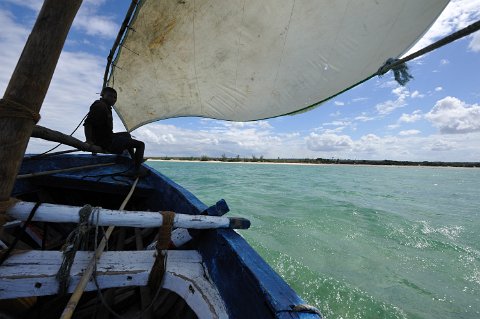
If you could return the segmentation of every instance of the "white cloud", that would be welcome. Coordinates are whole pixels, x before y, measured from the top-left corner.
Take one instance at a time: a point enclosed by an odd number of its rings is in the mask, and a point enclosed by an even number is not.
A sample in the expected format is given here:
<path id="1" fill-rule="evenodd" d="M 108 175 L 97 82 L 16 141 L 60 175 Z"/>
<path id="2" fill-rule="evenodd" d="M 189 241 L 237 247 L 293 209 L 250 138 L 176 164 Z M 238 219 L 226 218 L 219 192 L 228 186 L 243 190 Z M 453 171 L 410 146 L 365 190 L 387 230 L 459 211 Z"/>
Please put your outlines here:
<path id="1" fill-rule="evenodd" d="M 441 65 L 445 65 L 450 63 L 450 61 L 446 59 L 441 59 L 440 62 Z"/>
<path id="2" fill-rule="evenodd" d="M 198 156 L 202 155 L 213 156 L 218 156 L 225 154 L 230 157 L 238 155 L 248 158 L 252 155 L 272 158 L 281 157 L 296 157 L 306 152 L 306 145 L 304 139 L 298 132 L 284 133 L 273 132 L 267 121 L 241 123 L 213 120 L 200 120 L 201 129 L 188 129 L 169 124 L 153 123 L 142 127 L 134 131 L 134 135 L 147 144 L 146 151 L 146 156 Z"/>
<path id="3" fill-rule="evenodd" d="M 408 130 L 400 131 L 399 134 L 401 136 L 405 136 L 416 135 L 422 132 L 418 131 L 420 130 L 416 130 L 412 129 L 413 130 Z"/>
<path id="4" fill-rule="evenodd" d="M 352 102 L 362 102 L 367 100 L 370 98 L 364 97 L 360 97 L 356 98 L 354 98 L 353 97 Z"/>
<path id="5" fill-rule="evenodd" d="M 391 130 L 394 129 L 398 128 L 401 126 L 398 124 L 390 124 L 392 125 L 388 125 L 387 128 Z"/>
<path id="6" fill-rule="evenodd" d="M 347 126 L 351 124 L 351 122 L 350 121 L 342 120 L 337 120 L 339 121 L 334 121 L 327 123 L 323 123 L 323 125 L 328 126 Z"/>
<path id="7" fill-rule="evenodd" d="M 5 0 L 3 1 L 7 2 L 20 6 L 30 9 L 36 12 L 37 13 L 39 12 L 42 6 L 43 2 L 42 0 Z"/>
<path id="8" fill-rule="evenodd" d="M 324 134 L 324 135 L 312 134 L 306 139 L 310 144 L 308 149 L 314 151 L 315 157 L 331 158 L 372 159 L 380 160 L 385 159 L 390 159 L 416 161 L 477 161 L 480 156 L 480 132 L 464 134 L 448 135 L 440 135 L 436 134 L 428 136 L 420 136 L 414 130 L 401 136 L 389 136 L 381 137 L 374 134 L 368 134 L 363 136 L 356 140 L 347 135 Z"/>
<path id="9" fill-rule="evenodd" d="M 88 111 L 91 104 L 99 96 L 95 94 L 100 90 L 104 67 L 104 58 L 81 52 L 72 52 L 65 50 L 61 54 L 47 94 L 40 112 L 42 118 L 39 124 L 68 134 L 73 130 Z M 0 10 L 0 19 L 2 26 L 2 33 L 0 33 L 0 47 L 5 48 L 0 56 L 0 89 L 3 93 L 6 88 L 25 43 L 30 29 L 16 22 L 13 17 L 8 11 Z M 45 150 L 45 146 L 52 144 L 47 142 L 41 142 L 37 139 L 33 139 L 29 145 L 28 152 L 37 152 Z M 23 1 L 23 5 L 34 8 L 37 1 Z M 81 127 L 74 136 L 83 140 L 83 131 Z M 116 120 L 116 129 L 123 129 L 120 123 Z"/>
<path id="10" fill-rule="evenodd" d="M 387 115 L 391 113 L 396 109 L 401 108 L 407 105 L 406 101 L 405 101 L 407 97 L 411 96 L 410 95 L 409 91 L 405 87 L 399 86 L 397 85 L 391 92 L 397 97 L 396 100 L 388 100 L 384 102 L 377 104 L 375 107 L 380 115 Z"/>
<path id="11" fill-rule="evenodd" d="M 119 17 L 100 15 L 97 13 L 105 2 L 105 0 L 89 0 L 83 2 L 73 22 L 73 27 L 83 31 L 87 34 L 93 36 L 98 36 L 108 38 L 113 38 L 117 35 L 120 25 L 113 21 Z M 41 9 L 43 2 L 42 0 L 4 0 L 7 2 L 33 10 L 37 14 Z"/>
<path id="12" fill-rule="evenodd" d="M 452 0 L 429 30 L 405 55 L 412 53 L 448 35 L 477 21 L 480 17 L 480 0 Z M 477 48 L 478 35 L 468 37 L 472 39 L 469 46 Z"/>
<path id="13" fill-rule="evenodd" d="M 416 91 L 412 92 L 410 96 L 412 97 L 410 98 L 421 98 L 425 97 L 425 95 L 420 93 L 418 90 L 414 90 Z"/>
<path id="14" fill-rule="evenodd" d="M 93 36 L 100 36 L 106 38 L 115 38 L 119 30 L 119 25 L 114 21 L 114 17 L 109 16 L 105 16 L 96 14 L 97 8 L 96 6 L 83 5 L 79 11 L 73 23 L 73 27 L 80 29 L 86 32 L 86 34 Z"/>
<path id="15" fill-rule="evenodd" d="M 437 152 L 440 151 L 449 151 L 454 149 L 455 147 L 456 146 L 452 143 L 447 141 L 441 140 L 437 140 L 427 145 L 426 148 L 429 150 Z"/>
<path id="16" fill-rule="evenodd" d="M 353 142 L 349 136 L 345 135 L 338 135 L 330 133 L 321 134 L 311 133 L 306 140 L 308 149 L 314 151 L 335 151 L 347 149 L 351 149 Z"/>
<path id="17" fill-rule="evenodd" d="M 345 103 L 341 101 L 335 101 L 334 104 L 338 106 L 342 106 L 346 104 Z"/>
<path id="18" fill-rule="evenodd" d="M 363 122 L 370 121 L 375 119 L 374 117 L 370 117 L 365 114 L 362 114 L 362 115 L 355 117 L 355 120 Z"/>
<path id="19" fill-rule="evenodd" d="M 422 117 L 421 110 L 415 110 L 412 114 L 408 114 L 404 113 L 402 115 L 399 119 L 398 121 L 400 122 L 411 123 L 415 122 L 421 119 Z"/>
<path id="20" fill-rule="evenodd" d="M 406 106 L 404 99 L 399 98 L 396 100 L 389 100 L 382 103 L 380 103 L 375 106 L 377 110 L 380 115 L 386 115 L 392 113 L 395 109 L 400 108 Z"/>
<path id="21" fill-rule="evenodd" d="M 437 92 L 444 90 L 443 89 L 443 87 L 439 86 L 440 87 L 436 87 L 434 90 Z"/>
<path id="22" fill-rule="evenodd" d="M 471 51 L 476 52 L 480 52 L 480 32 L 478 31 L 472 35 L 472 39 L 470 43 L 469 42 L 469 47 L 468 47 Z"/>
<path id="23" fill-rule="evenodd" d="M 457 98 L 448 96 L 441 100 L 437 101 L 437 102 L 430 112 L 429 112 L 424 116 L 428 120 L 444 134 L 451 134 L 466 133 L 480 131 L 480 105 L 476 104 L 470 105 L 462 101 Z"/>
<path id="24" fill-rule="evenodd" d="M 323 130 L 322 134 L 335 133 L 339 133 L 343 131 L 346 127 L 344 126 L 340 126 L 334 129 L 327 129 Z"/>

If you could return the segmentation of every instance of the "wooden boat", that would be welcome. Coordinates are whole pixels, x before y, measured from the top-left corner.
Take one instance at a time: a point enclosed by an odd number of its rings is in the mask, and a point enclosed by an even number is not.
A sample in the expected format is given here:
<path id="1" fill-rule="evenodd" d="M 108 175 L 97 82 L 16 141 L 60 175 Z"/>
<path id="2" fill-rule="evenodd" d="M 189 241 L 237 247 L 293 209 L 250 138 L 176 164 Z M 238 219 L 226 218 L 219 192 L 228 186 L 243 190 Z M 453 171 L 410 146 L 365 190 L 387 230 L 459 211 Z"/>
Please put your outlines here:
<path id="1" fill-rule="evenodd" d="M 1 233 L 2 261 L 0 268 L 0 318 L 85 318 L 89 317 L 166 318 L 320 318 L 319 311 L 302 300 L 245 241 L 234 229 L 249 227 L 249 220 L 223 216 L 229 209 L 223 200 L 208 208 L 193 195 L 161 174 L 151 170 L 147 178 L 133 179 L 123 174 L 132 163 L 127 157 L 107 155 L 77 155 L 23 156 L 29 136 L 59 141 L 85 151 L 100 152 L 98 148 L 51 130 L 34 126 L 62 47 L 81 0 L 60 1 L 46 0 L 0 105 L 0 205 L 1 217 L 14 219 L 4 225 Z M 256 120 L 306 110 L 386 69 L 382 66 L 389 57 L 397 57 L 414 43 L 432 23 L 449 1 L 444 0 L 406 1 L 321 1 L 292 2 L 288 7 L 271 0 L 240 5 L 239 1 L 219 1 L 216 6 L 209 6 L 209 1 L 134 1 L 131 5 L 108 60 L 103 84 L 119 88 L 121 92 L 116 110 L 128 130 L 159 119 L 177 116 L 200 116 L 231 120 Z M 133 111 L 124 105 L 136 106 Z"/>
<path id="2" fill-rule="evenodd" d="M 305 306 L 303 301 L 265 262 L 232 227 L 246 228 L 249 224 L 246 220 L 221 217 L 229 208 L 223 200 L 209 208 L 188 191 L 153 169 L 148 177 L 140 179 L 125 209 L 133 212 L 133 221 L 122 211 L 116 220 L 114 214 L 127 195 L 134 180 L 121 174 L 130 168 L 131 160 L 121 156 L 60 155 L 44 157 L 27 156 L 24 160 L 12 195 L 23 201 L 7 211 L 18 220 L 26 220 L 34 202 L 42 202 L 33 219 L 19 236 L 21 245 L 17 248 L 29 250 L 15 253 L 0 267 L 0 300 L 0 310 L 3 315 L 9 314 L 14 318 L 58 318 L 63 312 L 70 293 L 78 283 L 93 253 L 95 230 L 99 243 L 103 236 L 103 231 L 94 227 L 98 216 L 100 225 L 127 225 L 116 227 L 109 240 L 109 251 L 103 253 L 96 266 L 96 282 L 90 280 L 74 314 L 74 318 L 90 318 L 96 313 L 105 312 L 105 306 L 127 318 L 135 318 L 146 309 L 142 316 L 150 318 L 271 318 L 318 318 L 312 307 Z M 158 292 L 147 288 L 149 273 L 155 261 L 156 249 L 146 247 L 155 240 L 161 220 L 160 211 L 172 211 L 194 217 L 190 227 L 222 227 L 222 229 L 192 230 L 184 236 L 174 230 L 165 259 L 165 273 L 159 276 L 162 283 Z M 70 271 L 70 279 L 66 294 L 58 296 L 59 286 L 58 274 L 62 259 L 62 249 L 67 235 L 78 228 L 78 212 L 86 204 L 111 210 L 91 214 L 87 247 L 76 252 L 75 260 Z M 10 222 L 5 225 L 5 238 L 12 238 L 20 223 Z M 205 225 L 199 217 L 210 217 L 212 223 L 222 219 L 223 225 Z M 102 221 L 103 215 L 109 213 L 114 220 Z M 32 307 L 25 307 L 24 297 L 33 297 L 29 299 Z M 19 298 L 16 305 L 12 307 L 12 298 Z M 111 301 L 105 305 L 101 302 L 102 298 Z"/>

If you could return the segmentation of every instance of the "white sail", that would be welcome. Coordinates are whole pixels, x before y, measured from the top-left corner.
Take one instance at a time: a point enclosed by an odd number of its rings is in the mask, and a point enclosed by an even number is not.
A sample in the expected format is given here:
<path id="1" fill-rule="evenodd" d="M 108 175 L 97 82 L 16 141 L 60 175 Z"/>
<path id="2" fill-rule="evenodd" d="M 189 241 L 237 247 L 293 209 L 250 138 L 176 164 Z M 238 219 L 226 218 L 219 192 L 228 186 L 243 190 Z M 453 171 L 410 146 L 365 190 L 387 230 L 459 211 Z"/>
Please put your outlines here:
<path id="1" fill-rule="evenodd" d="M 119 95 L 116 110 L 126 127 L 131 130 L 155 120 L 183 116 L 196 116 L 237 121 L 245 121 L 269 118 L 294 112 L 319 103 L 369 78 L 390 58 L 396 58 L 410 48 L 428 29 L 448 3 L 448 0 L 248 0 L 142 0 L 116 59 L 108 84 L 117 89 Z"/>

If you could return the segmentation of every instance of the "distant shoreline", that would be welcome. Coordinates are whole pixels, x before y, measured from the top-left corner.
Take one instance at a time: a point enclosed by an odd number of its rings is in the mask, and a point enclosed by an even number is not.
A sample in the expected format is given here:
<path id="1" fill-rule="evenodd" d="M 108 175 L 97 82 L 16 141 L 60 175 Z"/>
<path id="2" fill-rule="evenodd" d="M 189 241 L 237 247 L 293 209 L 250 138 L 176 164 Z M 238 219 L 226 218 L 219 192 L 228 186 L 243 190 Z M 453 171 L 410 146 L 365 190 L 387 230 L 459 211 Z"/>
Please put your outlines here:
<path id="1" fill-rule="evenodd" d="M 173 162 L 198 162 L 248 164 L 270 164 L 293 165 L 345 165 L 368 166 L 405 166 L 416 167 L 420 166 L 425 167 L 448 167 L 471 168 L 480 168 L 480 162 L 432 162 L 424 161 L 420 162 L 406 161 L 380 160 L 352 160 L 330 159 L 279 159 L 235 158 L 212 158 L 204 156 L 200 158 L 194 157 L 145 157 L 150 161 Z"/>

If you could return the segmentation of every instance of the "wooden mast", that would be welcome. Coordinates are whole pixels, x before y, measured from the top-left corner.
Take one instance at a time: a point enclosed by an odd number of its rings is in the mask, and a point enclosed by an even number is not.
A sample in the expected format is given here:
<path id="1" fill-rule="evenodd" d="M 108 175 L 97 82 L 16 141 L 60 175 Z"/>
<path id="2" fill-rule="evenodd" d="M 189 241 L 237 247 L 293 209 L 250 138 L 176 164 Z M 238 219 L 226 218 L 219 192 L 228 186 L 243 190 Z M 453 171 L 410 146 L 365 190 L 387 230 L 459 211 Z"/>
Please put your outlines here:
<path id="1" fill-rule="evenodd" d="M 66 1 L 50 0 L 45 0 L 31 33 L 26 43 L 0 104 L 0 212 L 5 209 L 6 203 L 9 199 L 26 147 L 45 97 L 66 38 L 74 18 L 83 0 L 70 0 Z"/>

